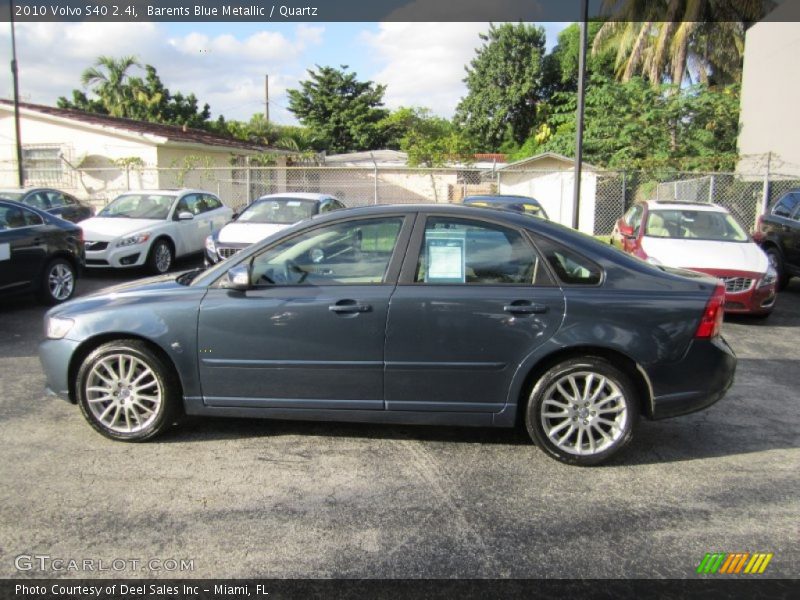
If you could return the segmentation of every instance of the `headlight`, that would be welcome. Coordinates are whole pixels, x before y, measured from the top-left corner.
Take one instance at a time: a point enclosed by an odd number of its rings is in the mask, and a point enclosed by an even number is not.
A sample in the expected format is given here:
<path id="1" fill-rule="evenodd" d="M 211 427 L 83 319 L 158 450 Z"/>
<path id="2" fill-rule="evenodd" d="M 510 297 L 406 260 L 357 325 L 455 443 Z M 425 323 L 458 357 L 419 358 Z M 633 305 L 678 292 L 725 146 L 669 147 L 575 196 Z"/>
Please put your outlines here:
<path id="1" fill-rule="evenodd" d="M 139 244 L 143 243 L 149 240 L 152 235 L 148 232 L 143 232 L 123 238 L 116 243 L 116 247 L 121 247 Z"/>
<path id="2" fill-rule="evenodd" d="M 215 242 L 212 235 L 208 235 L 205 241 L 205 248 L 211 255 L 215 255 L 216 251 Z"/>
<path id="3" fill-rule="evenodd" d="M 45 329 L 46 337 L 50 339 L 62 339 L 70 330 L 74 324 L 74 320 L 60 317 L 50 317 L 46 319 Z"/>
<path id="4" fill-rule="evenodd" d="M 777 272 L 774 267 L 770 265 L 766 273 L 758 285 L 759 288 L 766 287 L 775 284 L 777 280 Z"/>

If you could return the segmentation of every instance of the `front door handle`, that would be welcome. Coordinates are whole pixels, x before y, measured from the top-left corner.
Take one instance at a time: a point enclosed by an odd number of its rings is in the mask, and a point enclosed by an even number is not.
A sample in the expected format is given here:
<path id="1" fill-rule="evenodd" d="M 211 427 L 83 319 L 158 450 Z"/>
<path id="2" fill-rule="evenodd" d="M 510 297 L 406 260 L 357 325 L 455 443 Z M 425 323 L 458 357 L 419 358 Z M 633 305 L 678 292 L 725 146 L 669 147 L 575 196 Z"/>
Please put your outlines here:
<path id="1" fill-rule="evenodd" d="M 356 300 L 341 300 L 329 306 L 329 310 L 337 314 L 365 313 L 371 311 L 371 305 L 358 303 Z"/>
<path id="2" fill-rule="evenodd" d="M 517 301 L 504 306 L 504 311 L 513 314 L 539 314 L 547 312 L 547 306 L 543 304 L 527 302 L 525 301 Z"/>

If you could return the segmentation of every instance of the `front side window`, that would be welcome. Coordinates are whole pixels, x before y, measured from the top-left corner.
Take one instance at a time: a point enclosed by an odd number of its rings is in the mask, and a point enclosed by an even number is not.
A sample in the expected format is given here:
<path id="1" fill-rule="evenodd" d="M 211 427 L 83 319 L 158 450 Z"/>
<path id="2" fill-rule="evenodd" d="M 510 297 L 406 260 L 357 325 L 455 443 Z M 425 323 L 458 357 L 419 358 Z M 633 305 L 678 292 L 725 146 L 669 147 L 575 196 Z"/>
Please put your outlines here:
<path id="1" fill-rule="evenodd" d="M 748 235 L 729 213 L 712 211 L 684 210 L 659 210 L 649 212 L 645 234 L 649 237 L 680 239 L 691 239 L 715 241 L 748 242 Z"/>
<path id="2" fill-rule="evenodd" d="M 214 196 L 209 195 L 204 193 L 203 198 L 205 204 L 206 210 L 210 211 L 222 208 L 222 204 L 220 200 Z"/>
<path id="3" fill-rule="evenodd" d="M 791 193 L 783 197 L 775 206 L 772 211 L 773 215 L 786 218 L 790 218 L 794 210 L 800 202 L 800 194 Z"/>
<path id="4" fill-rule="evenodd" d="M 442 217 L 432 217 L 427 220 L 423 242 L 419 255 L 415 279 L 416 283 L 441 284 L 477 284 L 492 285 L 503 284 L 546 285 L 551 283 L 537 253 L 518 231 L 494 224 Z"/>
<path id="5" fill-rule="evenodd" d="M 49 201 L 49 206 L 52 208 L 61 207 L 68 203 L 62 193 L 55 191 L 45 192 Z"/>
<path id="6" fill-rule="evenodd" d="M 98 217 L 151 219 L 156 220 L 165 220 L 175 199 L 174 196 L 158 194 L 136 193 L 119 196 L 98 213 Z"/>
<path id="7" fill-rule="evenodd" d="M 46 210 L 51 207 L 51 205 L 46 194 L 43 192 L 36 192 L 26 197 L 24 203 L 30 206 L 32 206 L 41 210 Z"/>
<path id="8" fill-rule="evenodd" d="M 253 258 L 251 265 L 251 281 L 256 286 L 283 285 L 319 285 L 378 284 L 383 282 L 403 223 L 401 216 L 336 223 L 308 231 L 270 248 Z"/>
<path id="9" fill-rule="evenodd" d="M 624 218 L 625 223 L 631 227 L 632 227 L 634 233 L 638 236 L 638 232 L 641 222 L 643 213 L 643 209 L 642 205 L 634 205 L 628 212 Z"/>

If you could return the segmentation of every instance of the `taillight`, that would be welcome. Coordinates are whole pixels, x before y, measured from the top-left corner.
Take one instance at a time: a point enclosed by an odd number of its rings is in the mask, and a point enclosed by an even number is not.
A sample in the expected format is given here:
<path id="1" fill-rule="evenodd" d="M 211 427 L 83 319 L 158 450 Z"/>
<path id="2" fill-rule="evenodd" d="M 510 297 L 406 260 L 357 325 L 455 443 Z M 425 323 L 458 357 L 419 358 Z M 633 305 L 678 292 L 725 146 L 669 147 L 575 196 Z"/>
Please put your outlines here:
<path id="1" fill-rule="evenodd" d="M 712 338 L 720 334 L 724 315 L 725 293 L 725 288 L 723 284 L 719 283 L 707 303 L 694 338 L 707 339 Z"/>

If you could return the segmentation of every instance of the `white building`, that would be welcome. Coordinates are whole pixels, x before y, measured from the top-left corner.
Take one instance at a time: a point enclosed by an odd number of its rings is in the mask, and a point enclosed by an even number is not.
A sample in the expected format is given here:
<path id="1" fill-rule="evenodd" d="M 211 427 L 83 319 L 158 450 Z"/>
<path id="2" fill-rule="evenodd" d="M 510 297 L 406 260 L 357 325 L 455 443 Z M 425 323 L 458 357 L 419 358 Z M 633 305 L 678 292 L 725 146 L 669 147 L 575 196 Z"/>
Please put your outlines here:
<path id="1" fill-rule="evenodd" d="M 741 95 L 740 130 L 738 144 L 740 159 L 736 170 L 746 176 L 762 174 L 768 170 L 779 175 L 800 178 L 800 110 L 797 103 L 800 98 L 800 79 L 797 75 L 800 55 L 800 3 L 786 0 L 760 22 L 750 27 L 746 34 Z"/>
<path id="2" fill-rule="evenodd" d="M 247 157 L 269 151 L 276 154 L 279 165 L 286 166 L 285 153 L 220 136 L 201 130 L 139 121 L 33 104 L 20 103 L 20 123 L 25 185 L 45 185 L 62 189 L 79 197 L 102 203 L 129 189 L 150 189 L 191 186 L 218 193 L 223 200 L 236 204 L 246 186 L 238 173 L 247 162 Z M 0 100 L 0 187 L 14 187 L 18 185 L 13 103 L 7 100 Z"/>

